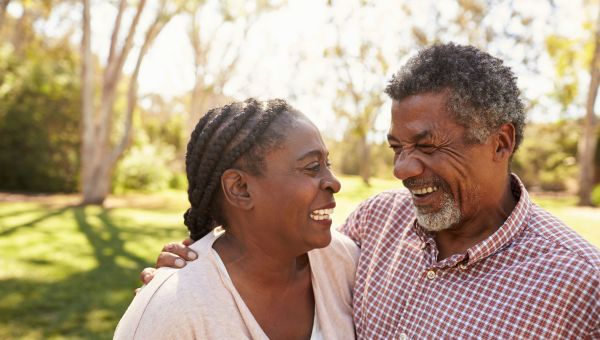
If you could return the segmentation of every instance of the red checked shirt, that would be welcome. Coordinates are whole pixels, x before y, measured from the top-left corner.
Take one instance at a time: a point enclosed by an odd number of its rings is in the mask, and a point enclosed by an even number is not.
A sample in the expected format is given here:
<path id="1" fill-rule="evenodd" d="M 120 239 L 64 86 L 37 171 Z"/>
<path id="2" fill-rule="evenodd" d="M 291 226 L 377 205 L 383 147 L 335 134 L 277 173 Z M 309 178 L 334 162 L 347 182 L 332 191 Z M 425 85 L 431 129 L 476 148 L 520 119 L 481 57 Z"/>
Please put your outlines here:
<path id="1" fill-rule="evenodd" d="M 404 190 L 384 192 L 362 203 L 341 228 L 351 238 L 361 247 L 354 294 L 354 319 L 358 339 L 439 339 L 443 338 L 526 339 L 600 339 L 600 251 L 586 241 L 556 218 L 531 202 L 527 192 L 517 177 L 513 175 L 512 183 L 513 191 L 518 203 L 505 223 L 490 237 L 461 254 L 456 254 L 441 261 L 436 261 L 438 254 L 435 241 L 416 224 L 410 194 Z"/>

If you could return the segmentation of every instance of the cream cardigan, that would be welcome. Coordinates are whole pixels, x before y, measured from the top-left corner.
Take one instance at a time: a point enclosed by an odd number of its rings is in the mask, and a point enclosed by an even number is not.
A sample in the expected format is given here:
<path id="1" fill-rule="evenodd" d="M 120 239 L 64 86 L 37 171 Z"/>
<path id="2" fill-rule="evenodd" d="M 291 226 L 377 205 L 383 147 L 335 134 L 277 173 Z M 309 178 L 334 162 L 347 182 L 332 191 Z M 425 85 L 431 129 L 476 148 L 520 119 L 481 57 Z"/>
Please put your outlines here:
<path id="1" fill-rule="evenodd" d="M 213 242 L 225 232 L 218 228 L 190 246 L 199 254 L 199 260 L 189 262 L 183 269 L 162 268 L 158 270 L 154 279 L 137 294 L 119 323 L 114 335 L 114 339 L 268 339 L 241 298 L 230 279 L 222 262 L 212 247 Z M 322 336 L 326 339 L 354 339 L 354 327 L 352 317 L 352 292 L 359 250 L 354 241 L 332 230 L 332 241 L 329 246 L 308 252 L 312 273 L 312 282 L 316 308 L 316 315 Z"/>

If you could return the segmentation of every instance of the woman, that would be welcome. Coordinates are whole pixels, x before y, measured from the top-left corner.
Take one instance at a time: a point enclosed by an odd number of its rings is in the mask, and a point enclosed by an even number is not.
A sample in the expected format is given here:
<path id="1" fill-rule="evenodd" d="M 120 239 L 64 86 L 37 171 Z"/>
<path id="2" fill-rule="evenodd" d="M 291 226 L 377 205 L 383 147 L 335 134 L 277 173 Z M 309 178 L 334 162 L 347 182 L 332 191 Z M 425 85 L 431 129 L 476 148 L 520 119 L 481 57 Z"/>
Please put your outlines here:
<path id="1" fill-rule="evenodd" d="M 238 339 L 350 339 L 354 337 L 351 309 L 351 295 L 358 252 L 354 242 L 330 230 L 332 213 L 335 206 L 333 194 L 339 191 L 340 184 L 329 168 L 327 150 L 317 128 L 302 114 L 280 99 L 263 103 L 250 99 L 242 103 L 236 103 L 209 111 L 198 123 L 188 144 L 186 159 L 186 170 L 189 183 L 188 196 L 191 206 L 184 216 L 191 238 L 198 241 L 191 246 L 204 260 L 190 263 L 183 269 L 160 269 L 152 281 L 138 293 L 121 320 L 115 332 L 115 339 L 165 339 L 169 338 Z"/>

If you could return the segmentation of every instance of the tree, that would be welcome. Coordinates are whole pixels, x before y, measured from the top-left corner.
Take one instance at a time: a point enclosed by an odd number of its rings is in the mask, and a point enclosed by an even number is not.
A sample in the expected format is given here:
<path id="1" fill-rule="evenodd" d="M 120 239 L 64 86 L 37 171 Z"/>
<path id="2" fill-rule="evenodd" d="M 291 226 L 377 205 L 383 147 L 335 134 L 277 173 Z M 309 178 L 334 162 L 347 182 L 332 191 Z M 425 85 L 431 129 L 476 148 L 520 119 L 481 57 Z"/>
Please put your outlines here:
<path id="1" fill-rule="evenodd" d="M 0 30 L 1 30 L 5 19 L 6 13 L 7 8 L 10 2 L 10 0 L 0 0 Z"/>
<path id="2" fill-rule="evenodd" d="M 581 121 L 581 136 L 578 143 L 577 156 L 579 166 L 578 187 L 578 204 L 585 206 L 592 205 L 591 194 L 594 184 L 595 158 L 598 130 L 594 109 L 597 96 L 600 74 L 600 6 L 595 25 L 589 24 L 592 39 L 577 37 L 566 37 L 555 34 L 547 37 L 546 42 L 546 48 L 555 65 L 555 89 L 552 95 L 555 101 L 559 103 L 563 112 L 572 111 L 580 112 L 585 109 L 585 115 Z M 585 104 L 580 96 L 582 87 L 580 78 L 587 72 L 590 77 Z"/>
<path id="3" fill-rule="evenodd" d="M 277 7 L 264 0 L 256 0 L 251 7 L 247 1 L 246 9 L 240 13 L 232 14 L 231 4 L 226 1 L 220 4 L 219 13 L 213 13 L 212 17 L 219 16 L 220 21 L 218 27 L 208 27 L 200 20 L 207 1 L 199 1 L 188 9 L 190 20 L 188 31 L 188 37 L 193 53 L 195 82 L 190 97 L 190 112 L 188 122 L 186 126 L 186 136 L 190 135 L 194 127 L 203 114 L 211 107 L 230 101 L 229 97 L 224 94 L 223 89 L 235 74 L 238 61 L 242 54 L 244 42 L 250 30 L 262 14 Z"/>
<path id="4" fill-rule="evenodd" d="M 598 129 L 594 110 L 600 82 L 600 8 L 599 6 L 594 37 L 594 45 L 593 53 L 589 68 L 590 78 L 586 103 L 586 114 L 584 119 L 583 134 L 578 147 L 578 156 L 580 165 L 578 205 L 592 206 L 591 196 L 594 182 L 594 164 L 597 141 L 597 131 Z"/>
<path id="5" fill-rule="evenodd" d="M 15 55 L 10 45 L 0 43 L 0 167 L 0 190 L 36 192 L 76 192 L 78 184 L 79 156 L 77 151 L 80 141 L 79 80 L 77 76 L 78 61 L 77 49 L 62 41 L 55 42 L 48 38 L 44 39 L 38 37 L 33 41 L 26 42 L 26 53 L 29 57 L 25 58 Z"/>
<path id="6" fill-rule="evenodd" d="M 112 32 L 108 57 L 102 77 L 99 105 L 94 107 L 94 67 L 91 49 L 91 25 L 90 0 L 83 0 L 82 69 L 81 73 L 82 83 L 82 135 L 81 158 L 81 188 L 83 196 L 82 204 L 102 204 L 109 192 L 112 173 L 117 162 L 131 142 L 133 116 L 137 103 L 137 80 L 143 59 L 157 36 L 174 15 L 180 12 L 185 1 L 174 5 L 164 0 L 159 2 L 153 20 L 145 32 L 142 44 L 137 55 L 134 69 L 128 81 L 123 131 L 117 143 L 112 143 L 111 138 L 114 133 L 114 125 L 116 118 L 115 103 L 118 96 L 117 87 L 123 74 L 123 67 L 131 51 L 141 18 L 146 6 L 146 0 L 139 0 L 133 12 L 133 18 L 123 40 L 119 42 L 123 17 L 128 9 L 127 0 L 120 0 Z"/>
<path id="7" fill-rule="evenodd" d="M 350 144 L 352 138 L 357 142 L 358 166 L 359 174 L 366 185 L 370 185 L 369 180 L 372 174 L 371 169 L 371 146 L 368 138 L 370 133 L 374 130 L 376 120 L 380 112 L 384 99 L 383 84 L 376 85 L 366 77 L 361 81 L 357 81 L 356 74 L 361 71 L 364 75 L 387 74 L 388 65 L 379 48 L 369 42 L 363 42 L 359 49 L 358 53 L 353 53 L 339 44 L 331 50 L 326 51 L 326 55 L 334 55 L 338 90 L 332 106 L 336 116 L 347 123 L 345 138 Z"/>
<path id="8" fill-rule="evenodd" d="M 376 121 L 382 110 L 382 105 L 386 100 L 383 91 L 390 67 L 419 47 L 442 41 L 463 41 L 488 50 L 492 42 L 501 42 L 503 47 L 507 44 L 520 48 L 523 53 L 520 57 L 523 63 L 535 69 L 538 53 L 536 48 L 528 48 L 536 43 L 527 27 L 533 23 L 533 19 L 520 12 L 513 1 L 500 3 L 475 0 L 462 0 L 454 2 L 445 2 L 445 6 L 441 6 L 439 1 L 404 2 L 400 4 L 362 0 L 360 1 L 328 1 L 331 12 L 330 24 L 337 32 L 337 40 L 325 51 L 325 55 L 332 65 L 336 75 L 336 95 L 332 102 L 332 108 L 338 118 L 345 123 L 344 138 L 350 138 L 352 145 L 356 140 L 358 149 L 347 153 L 346 157 L 359 159 L 355 163 L 360 165 L 358 173 L 367 185 L 371 174 L 369 167 L 371 163 L 370 156 L 371 137 L 376 131 Z M 497 25 L 497 15 L 499 7 L 504 7 L 502 13 L 508 13 L 502 25 Z M 386 13 L 395 12 L 394 22 L 381 22 Z M 513 53 L 514 49 L 507 52 L 499 48 L 494 53 L 501 56 Z M 392 48 L 386 38 L 390 36 L 395 37 Z M 321 82 L 329 86 L 330 82 L 326 79 Z M 347 35 L 352 35 L 352 39 L 347 39 Z"/>

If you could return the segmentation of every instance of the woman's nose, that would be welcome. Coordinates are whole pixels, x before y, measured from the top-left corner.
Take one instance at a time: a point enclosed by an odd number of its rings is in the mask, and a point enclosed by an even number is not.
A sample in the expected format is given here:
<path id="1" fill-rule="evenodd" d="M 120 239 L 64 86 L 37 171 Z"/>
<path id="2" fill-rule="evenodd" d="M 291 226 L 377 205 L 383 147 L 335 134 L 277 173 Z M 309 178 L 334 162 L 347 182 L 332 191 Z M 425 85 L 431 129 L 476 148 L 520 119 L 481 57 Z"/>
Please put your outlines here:
<path id="1" fill-rule="evenodd" d="M 332 171 L 333 170 L 329 170 L 327 175 L 325 176 L 321 182 L 322 188 L 322 189 L 326 190 L 330 190 L 334 193 L 335 193 L 339 192 L 341 188 L 341 184 L 337 178 Z"/>

